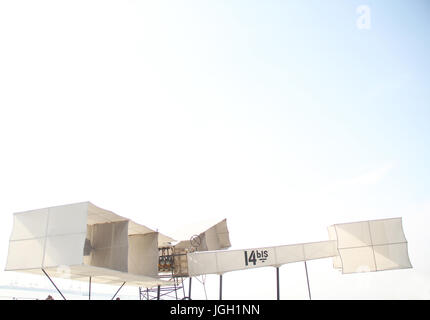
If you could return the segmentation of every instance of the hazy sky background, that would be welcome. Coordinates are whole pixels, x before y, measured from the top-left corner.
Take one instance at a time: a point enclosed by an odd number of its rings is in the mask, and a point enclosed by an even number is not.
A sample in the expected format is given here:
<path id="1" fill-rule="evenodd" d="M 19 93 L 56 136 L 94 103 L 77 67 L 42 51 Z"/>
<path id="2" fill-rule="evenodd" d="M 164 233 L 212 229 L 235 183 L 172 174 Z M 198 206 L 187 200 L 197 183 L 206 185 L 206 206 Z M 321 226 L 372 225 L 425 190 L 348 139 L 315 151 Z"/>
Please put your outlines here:
<path id="1" fill-rule="evenodd" d="M 0 1 L 0 195 L 0 265 L 5 266 L 13 212 L 84 201 L 88 201 L 167 234 L 187 223 L 208 217 L 227 217 L 233 249 L 327 240 L 327 226 L 337 223 L 402 216 L 413 269 L 366 274 L 342 275 L 333 269 L 331 260 L 310 261 L 308 265 L 313 297 L 317 299 L 430 299 L 430 126 L 430 4 L 427 0 L 347 1 L 285 1 L 214 1 L 22 1 Z M 232 272 L 224 276 L 224 298 L 272 299 L 276 297 L 274 268 Z M 307 299 L 307 289 L 303 263 L 284 265 L 281 269 L 281 299 Z M 371 21 L 370 30 L 357 27 L 359 5 L 369 6 Z M 209 298 L 218 297 L 218 277 L 207 276 Z M 195 280 L 194 298 L 205 297 Z M 2 272 L 0 279 L 3 283 L 16 276 Z"/>

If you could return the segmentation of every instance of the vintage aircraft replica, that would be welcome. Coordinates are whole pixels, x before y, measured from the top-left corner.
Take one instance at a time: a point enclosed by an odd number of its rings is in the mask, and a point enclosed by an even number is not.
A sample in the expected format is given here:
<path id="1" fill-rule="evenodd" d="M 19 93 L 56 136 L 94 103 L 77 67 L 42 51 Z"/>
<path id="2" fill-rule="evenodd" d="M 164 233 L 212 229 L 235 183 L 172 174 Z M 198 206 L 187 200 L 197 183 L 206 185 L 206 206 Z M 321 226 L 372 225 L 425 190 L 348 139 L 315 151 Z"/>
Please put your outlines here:
<path id="1" fill-rule="evenodd" d="M 188 296 L 184 295 L 184 299 L 191 299 L 191 279 L 200 275 L 215 274 L 220 275 L 220 299 L 222 299 L 222 275 L 227 272 L 262 267 L 275 267 L 277 275 L 277 296 L 279 300 L 279 266 L 296 262 L 304 262 L 307 274 L 306 261 L 325 258 L 333 258 L 333 267 L 344 273 L 366 272 L 413 268 L 409 259 L 407 242 L 403 231 L 401 218 L 396 218 L 337 224 L 328 227 L 329 239 L 325 241 L 241 250 L 226 250 L 231 247 L 226 218 L 187 240 L 177 240 L 109 211 L 98 207 L 89 202 L 83 202 L 15 213 L 5 271 L 28 272 L 47 276 L 63 298 L 66 299 L 50 277 L 68 278 L 76 280 L 89 281 L 89 297 L 91 297 L 91 282 L 120 285 L 113 299 L 125 284 L 139 287 L 142 296 L 149 300 L 152 292 L 155 300 L 170 292 L 174 292 L 176 298 L 184 280 L 190 278 L 190 283 Z M 308 280 L 309 298 L 311 294 Z"/>

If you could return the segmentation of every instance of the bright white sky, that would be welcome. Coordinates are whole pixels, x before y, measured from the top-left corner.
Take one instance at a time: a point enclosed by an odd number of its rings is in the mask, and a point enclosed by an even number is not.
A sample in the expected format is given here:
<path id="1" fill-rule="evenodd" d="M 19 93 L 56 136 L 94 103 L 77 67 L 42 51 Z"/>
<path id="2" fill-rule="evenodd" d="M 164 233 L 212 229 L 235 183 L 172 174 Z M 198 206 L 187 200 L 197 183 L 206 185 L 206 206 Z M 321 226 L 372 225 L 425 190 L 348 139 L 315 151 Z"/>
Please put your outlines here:
<path id="1" fill-rule="evenodd" d="M 336 223 L 402 216 L 413 269 L 355 275 L 341 275 L 333 269 L 329 259 L 308 263 L 313 297 L 317 299 L 430 299 L 429 217 L 430 209 L 430 128 L 429 56 L 430 6 L 427 1 L 281 1 L 177 1 L 15 1 L 0 1 L 0 193 L 0 264 L 5 265 L 13 212 L 76 202 L 87 201 L 167 234 L 190 222 L 211 217 L 227 218 L 234 249 L 327 240 L 327 226 Z M 224 298 L 272 299 L 276 296 L 274 268 L 228 273 L 224 277 Z M 281 267 L 281 293 L 283 299 L 307 299 L 307 289 L 303 263 Z M 370 10 L 371 29 L 358 29 L 358 5 L 367 5 Z M 214 299 L 218 297 L 218 277 L 208 276 L 207 294 Z M 194 299 L 205 295 L 195 280 L 193 290 Z M 2 272 L 0 279 L 4 284 L 15 276 Z"/>

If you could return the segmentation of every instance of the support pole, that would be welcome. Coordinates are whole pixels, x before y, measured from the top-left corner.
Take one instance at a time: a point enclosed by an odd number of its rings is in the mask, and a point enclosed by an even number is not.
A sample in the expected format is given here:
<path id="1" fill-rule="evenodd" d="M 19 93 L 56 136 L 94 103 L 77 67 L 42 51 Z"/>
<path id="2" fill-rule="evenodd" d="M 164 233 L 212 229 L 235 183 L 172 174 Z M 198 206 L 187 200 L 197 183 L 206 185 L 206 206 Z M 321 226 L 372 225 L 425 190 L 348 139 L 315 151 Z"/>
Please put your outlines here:
<path id="1" fill-rule="evenodd" d="M 174 277 L 173 276 L 174 284 L 175 298 L 177 300 L 178 300 L 177 289 L 177 282 L 176 284 L 177 279 Z"/>
<path id="2" fill-rule="evenodd" d="M 145 296 L 147 296 L 147 300 L 150 300 L 149 295 L 149 290 L 147 287 L 146 290 L 147 295 Z"/>
<path id="3" fill-rule="evenodd" d="M 44 269 L 41 269 L 43 272 L 47 277 L 59 293 L 62 297 L 65 301 L 67 299 L 64 296 L 52 280 L 49 276 Z"/>
<path id="4" fill-rule="evenodd" d="M 188 299 L 191 300 L 191 295 L 192 281 L 192 277 L 190 277 L 189 280 L 189 292 Z"/>
<path id="5" fill-rule="evenodd" d="M 112 298 L 111 300 L 115 300 L 114 299 L 118 293 L 125 284 L 127 282 L 123 282 L 123 283 L 120 287 L 116 292 Z"/>
<path id="6" fill-rule="evenodd" d="M 91 300 L 91 275 L 89 278 L 89 300 Z"/>
<path id="7" fill-rule="evenodd" d="M 276 274 L 277 290 L 277 300 L 280 300 L 280 289 L 279 274 L 279 267 L 276 267 Z"/>
<path id="8" fill-rule="evenodd" d="M 219 300 L 222 300 L 222 274 L 220 274 L 220 278 L 219 291 Z"/>
<path id="9" fill-rule="evenodd" d="M 312 300 L 311 297 L 310 285 L 309 280 L 307 266 L 307 264 L 305 260 L 304 262 L 306 274 L 307 282 L 308 289 L 309 299 Z"/>
<path id="10" fill-rule="evenodd" d="M 160 292 L 161 288 L 159 284 L 157 287 L 157 300 L 160 300 Z"/>
<path id="11" fill-rule="evenodd" d="M 182 276 L 181 278 L 181 283 L 183 291 L 183 297 L 185 298 L 186 297 L 185 294 L 185 289 L 184 280 Z"/>

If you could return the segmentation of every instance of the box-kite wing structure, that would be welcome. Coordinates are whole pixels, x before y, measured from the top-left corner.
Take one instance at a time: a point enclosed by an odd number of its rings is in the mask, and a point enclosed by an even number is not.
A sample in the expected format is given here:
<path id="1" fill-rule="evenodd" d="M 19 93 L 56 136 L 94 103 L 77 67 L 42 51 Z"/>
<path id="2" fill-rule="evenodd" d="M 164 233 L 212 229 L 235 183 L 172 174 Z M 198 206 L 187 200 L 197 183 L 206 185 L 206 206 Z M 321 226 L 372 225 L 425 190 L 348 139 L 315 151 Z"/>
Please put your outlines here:
<path id="1" fill-rule="evenodd" d="M 412 267 L 408 254 L 407 242 L 403 230 L 401 218 L 394 218 L 390 219 L 385 219 L 359 222 L 338 224 L 329 227 L 329 237 L 337 243 L 338 256 L 334 257 L 334 267 L 342 270 L 343 274 L 370 271 L 379 271 L 410 268 Z"/>
<path id="2" fill-rule="evenodd" d="M 21 271 L 35 273 L 40 273 L 44 270 L 53 276 L 82 280 L 92 276 L 92 281 L 109 284 L 127 283 L 149 287 L 168 284 L 158 277 L 158 244 L 167 244 L 175 240 L 144 226 L 136 223 L 131 220 L 95 206 L 89 202 L 84 202 L 17 213 L 14 214 L 14 223 L 9 245 L 6 267 L 6 271 Z"/>

